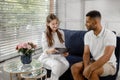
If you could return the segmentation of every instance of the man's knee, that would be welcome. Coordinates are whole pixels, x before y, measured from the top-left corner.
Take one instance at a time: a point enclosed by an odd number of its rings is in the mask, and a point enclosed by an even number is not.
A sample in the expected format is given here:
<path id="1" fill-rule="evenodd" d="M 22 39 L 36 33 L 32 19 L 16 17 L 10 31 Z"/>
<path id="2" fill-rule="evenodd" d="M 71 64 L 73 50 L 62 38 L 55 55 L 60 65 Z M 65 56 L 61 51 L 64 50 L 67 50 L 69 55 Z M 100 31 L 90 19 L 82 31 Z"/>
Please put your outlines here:
<path id="1" fill-rule="evenodd" d="M 79 62 L 81 63 L 76 63 L 71 66 L 71 70 L 74 71 L 81 71 L 79 70 L 83 69 L 83 62 Z"/>
<path id="2" fill-rule="evenodd" d="M 99 69 L 93 71 L 91 75 L 92 76 L 100 76 L 103 72 L 103 68 L 99 68 Z"/>

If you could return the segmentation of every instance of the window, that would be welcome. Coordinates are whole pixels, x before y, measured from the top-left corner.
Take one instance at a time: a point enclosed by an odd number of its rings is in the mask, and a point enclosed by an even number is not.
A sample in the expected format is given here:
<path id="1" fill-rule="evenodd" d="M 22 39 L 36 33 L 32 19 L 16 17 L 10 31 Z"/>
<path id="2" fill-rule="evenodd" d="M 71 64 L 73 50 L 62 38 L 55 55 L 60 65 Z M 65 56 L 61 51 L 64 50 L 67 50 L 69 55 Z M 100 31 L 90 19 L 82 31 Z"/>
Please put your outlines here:
<path id="1" fill-rule="evenodd" d="M 22 43 L 20 42 L 25 42 L 29 41 L 33 42 L 37 44 L 39 50 L 41 47 L 41 42 L 40 44 L 41 38 L 41 32 L 44 30 L 45 26 L 45 21 L 47 14 L 48 16 L 49 10 L 49 0 L 0 0 L 0 61 L 2 61 L 9 58 L 19 55 L 15 49 L 17 44 Z"/>

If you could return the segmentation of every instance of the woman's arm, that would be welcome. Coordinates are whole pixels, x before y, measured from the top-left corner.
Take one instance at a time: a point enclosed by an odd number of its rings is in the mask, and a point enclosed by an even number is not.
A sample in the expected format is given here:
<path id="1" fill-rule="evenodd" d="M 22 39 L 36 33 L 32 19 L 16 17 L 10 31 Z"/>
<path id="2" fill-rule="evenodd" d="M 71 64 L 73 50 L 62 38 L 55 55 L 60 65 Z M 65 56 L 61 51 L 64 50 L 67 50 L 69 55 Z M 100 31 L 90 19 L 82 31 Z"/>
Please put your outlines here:
<path id="1" fill-rule="evenodd" d="M 50 54 L 52 54 L 56 52 L 56 50 L 57 49 L 53 48 L 48 47 L 48 45 L 47 40 L 45 32 L 43 33 L 42 34 L 42 45 L 43 53 Z"/>
<path id="2" fill-rule="evenodd" d="M 42 33 L 42 37 L 41 41 L 43 53 L 46 53 L 49 48 L 48 45 L 45 32 Z"/>

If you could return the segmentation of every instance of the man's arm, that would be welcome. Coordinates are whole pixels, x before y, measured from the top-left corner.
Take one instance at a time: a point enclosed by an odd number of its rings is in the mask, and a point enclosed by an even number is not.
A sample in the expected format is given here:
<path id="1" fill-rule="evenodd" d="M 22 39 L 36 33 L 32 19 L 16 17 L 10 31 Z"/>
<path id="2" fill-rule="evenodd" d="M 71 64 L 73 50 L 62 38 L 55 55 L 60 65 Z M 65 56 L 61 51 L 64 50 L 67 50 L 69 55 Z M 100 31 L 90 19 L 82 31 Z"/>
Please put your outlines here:
<path id="1" fill-rule="evenodd" d="M 84 77 L 86 77 L 88 79 L 91 73 L 90 69 L 89 71 L 88 69 L 90 61 L 90 50 L 88 45 L 85 45 L 84 50 L 83 59 L 84 69 L 83 73 Z"/>
<path id="2" fill-rule="evenodd" d="M 85 68 L 89 65 L 90 59 L 90 50 L 88 45 L 85 45 L 84 49 L 83 58 L 84 68 Z"/>
<path id="3" fill-rule="evenodd" d="M 90 69 L 91 67 L 91 71 L 95 71 L 94 70 L 99 68 L 103 66 L 105 63 L 109 61 L 112 54 L 115 49 L 115 46 L 106 46 L 105 48 L 104 55 L 102 56 L 96 61 L 92 64 L 91 63 Z"/>

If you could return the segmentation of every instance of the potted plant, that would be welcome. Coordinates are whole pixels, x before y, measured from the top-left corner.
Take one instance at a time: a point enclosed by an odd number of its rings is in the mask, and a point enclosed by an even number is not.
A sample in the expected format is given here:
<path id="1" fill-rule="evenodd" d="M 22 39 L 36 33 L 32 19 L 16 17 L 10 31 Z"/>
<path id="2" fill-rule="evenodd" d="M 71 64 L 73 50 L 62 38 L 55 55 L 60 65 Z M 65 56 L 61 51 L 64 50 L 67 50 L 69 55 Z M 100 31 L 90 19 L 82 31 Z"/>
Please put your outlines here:
<path id="1" fill-rule="evenodd" d="M 24 64 L 30 64 L 32 60 L 32 53 L 36 52 L 35 51 L 35 49 L 37 46 L 31 42 L 24 42 L 26 43 L 21 43 L 16 46 L 16 50 L 18 50 L 18 53 L 21 53 L 21 62 Z"/>

